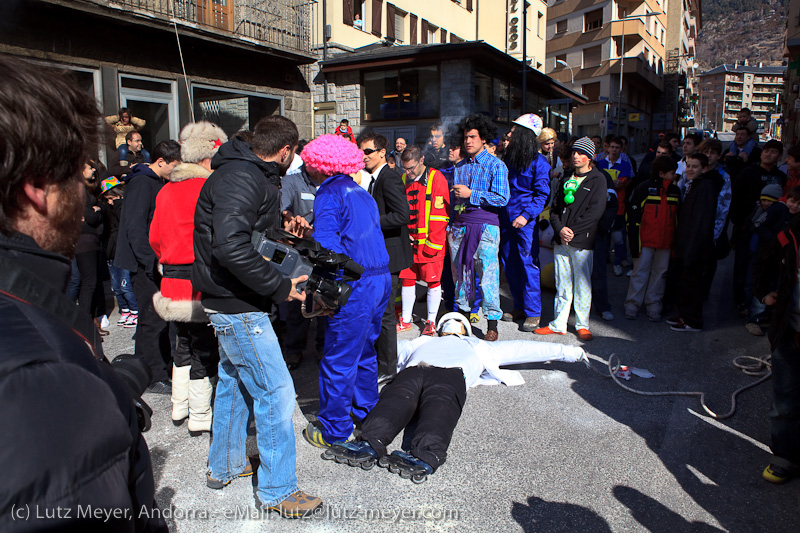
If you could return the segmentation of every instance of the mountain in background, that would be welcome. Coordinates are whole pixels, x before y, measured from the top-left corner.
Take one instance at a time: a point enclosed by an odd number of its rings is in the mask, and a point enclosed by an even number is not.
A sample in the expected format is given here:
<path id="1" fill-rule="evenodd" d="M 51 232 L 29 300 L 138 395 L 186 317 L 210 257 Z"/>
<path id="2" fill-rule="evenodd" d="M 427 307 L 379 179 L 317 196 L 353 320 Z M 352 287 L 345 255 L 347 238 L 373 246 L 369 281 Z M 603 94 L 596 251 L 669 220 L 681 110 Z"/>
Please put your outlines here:
<path id="1" fill-rule="evenodd" d="M 703 0 L 701 5 L 702 15 L 702 27 L 696 40 L 696 60 L 704 70 L 723 64 L 730 64 L 747 59 L 749 64 L 780 65 L 783 60 L 783 45 L 786 26 L 787 6 L 788 0 Z"/>

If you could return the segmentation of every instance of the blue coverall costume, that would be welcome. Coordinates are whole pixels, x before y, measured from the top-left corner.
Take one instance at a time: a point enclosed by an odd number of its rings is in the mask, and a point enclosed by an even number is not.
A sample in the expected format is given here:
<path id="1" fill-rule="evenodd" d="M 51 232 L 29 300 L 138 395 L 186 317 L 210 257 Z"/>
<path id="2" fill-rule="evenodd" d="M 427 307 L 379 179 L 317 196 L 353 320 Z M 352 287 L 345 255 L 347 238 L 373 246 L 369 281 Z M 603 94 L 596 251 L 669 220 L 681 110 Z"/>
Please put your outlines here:
<path id="1" fill-rule="evenodd" d="M 506 207 L 500 211 L 501 239 L 500 255 L 514 303 L 514 310 L 524 310 L 526 317 L 541 317 L 541 297 L 539 256 L 539 233 L 536 221 L 544 208 L 550 191 L 549 165 L 544 156 L 540 155 L 523 171 L 509 167 L 509 178 L 510 198 Z M 512 222 L 519 216 L 523 216 L 527 221 L 526 225 L 518 229 L 512 226 Z"/>
<path id="2" fill-rule="evenodd" d="M 346 255 L 365 268 L 360 280 L 348 282 L 353 289 L 348 301 L 329 321 L 325 337 L 324 356 L 319 365 L 319 386 L 320 408 L 318 416 L 323 437 L 329 443 L 346 440 L 354 430 L 352 416 L 362 421 L 378 401 L 378 374 L 375 344 L 380 332 L 383 310 L 387 307 L 391 284 L 391 277 L 388 270 L 389 258 L 380 227 L 378 207 L 374 199 L 348 175 L 334 175 L 323 182 L 317 193 L 314 204 L 315 221 L 313 236 L 318 243 L 329 250 Z"/>

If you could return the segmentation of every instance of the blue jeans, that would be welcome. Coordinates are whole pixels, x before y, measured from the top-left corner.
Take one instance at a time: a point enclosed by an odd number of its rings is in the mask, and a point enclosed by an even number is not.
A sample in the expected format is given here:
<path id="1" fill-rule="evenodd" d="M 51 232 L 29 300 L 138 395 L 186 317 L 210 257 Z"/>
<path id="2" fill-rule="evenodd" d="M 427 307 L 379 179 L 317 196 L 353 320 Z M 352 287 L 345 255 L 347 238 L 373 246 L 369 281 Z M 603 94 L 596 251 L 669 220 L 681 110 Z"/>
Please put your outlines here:
<path id="1" fill-rule="evenodd" d="M 210 319 L 219 341 L 220 360 L 215 400 L 212 432 L 213 438 L 209 451 L 209 473 L 212 478 L 225 482 L 234 478 L 244 471 L 246 464 L 246 440 L 249 421 L 255 418 L 260 465 L 257 472 L 257 495 L 264 508 L 275 505 L 297 490 L 295 437 L 292 419 L 295 402 L 294 384 L 284 361 L 278 342 L 267 313 L 252 312 L 237 314 L 210 313 Z"/>
<path id="2" fill-rule="evenodd" d="M 500 230 L 499 226 L 484 223 L 479 246 L 475 254 L 474 268 L 476 273 L 480 278 L 480 292 L 483 298 L 482 303 L 483 314 L 489 320 L 498 320 L 503 316 L 500 307 L 499 282 L 499 264 Z M 467 294 L 466 285 L 463 281 L 464 265 L 457 264 L 453 261 L 452 266 L 455 283 L 456 308 L 466 312 L 471 309 L 469 300 L 471 295 Z M 448 243 L 452 257 L 457 257 L 465 232 L 465 227 L 448 229 Z M 458 276 L 461 269 L 463 276 Z"/>
<path id="3" fill-rule="evenodd" d="M 77 260 L 73 258 L 70 278 L 66 290 L 66 295 L 69 300 L 73 302 L 77 301 L 79 293 L 81 281 L 81 275 L 78 267 Z"/>
<path id="4" fill-rule="evenodd" d="M 108 261 L 108 266 L 111 279 L 112 290 L 117 299 L 120 312 L 123 310 L 134 311 L 138 311 L 137 303 L 133 289 L 129 271 L 113 265 L 112 261 Z"/>
<path id="5" fill-rule="evenodd" d="M 120 160 L 123 161 L 127 159 L 129 153 L 129 149 L 126 143 L 121 145 L 117 148 Z M 151 158 L 150 154 L 147 150 L 143 148 L 141 152 L 144 162 L 144 163 L 149 164 L 151 163 Z"/>

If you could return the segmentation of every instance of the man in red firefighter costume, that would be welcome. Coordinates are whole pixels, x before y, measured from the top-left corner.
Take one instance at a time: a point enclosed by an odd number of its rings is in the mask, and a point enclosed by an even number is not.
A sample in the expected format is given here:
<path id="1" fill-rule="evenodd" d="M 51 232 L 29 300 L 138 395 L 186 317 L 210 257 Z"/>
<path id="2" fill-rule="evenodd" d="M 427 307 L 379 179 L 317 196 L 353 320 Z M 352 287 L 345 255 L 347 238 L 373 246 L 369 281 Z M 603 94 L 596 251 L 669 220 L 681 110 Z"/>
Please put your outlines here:
<path id="1" fill-rule="evenodd" d="M 441 172 L 425 164 L 425 158 L 418 147 L 413 146 L 404 150 L 401 160 L 403 175 L 411 216 L 411 221 L 408 226 L 413 248 L 413 265 L 400 272 L 399 277 L 402 282 L 402 314 L 397 326 L 397 332 L 410 330 L 413 307 L 416 299 L 415 288 L 415 280 L 424 281 L 427 285 L 427 315 L 422 334 L 432 336 L 436 335 L 435 324 L 442 294 L 441 277 L 444 263 L 446 240 L 446 228 L 449 220 L 450 204 L 450 196 L 448 182 Z"/>

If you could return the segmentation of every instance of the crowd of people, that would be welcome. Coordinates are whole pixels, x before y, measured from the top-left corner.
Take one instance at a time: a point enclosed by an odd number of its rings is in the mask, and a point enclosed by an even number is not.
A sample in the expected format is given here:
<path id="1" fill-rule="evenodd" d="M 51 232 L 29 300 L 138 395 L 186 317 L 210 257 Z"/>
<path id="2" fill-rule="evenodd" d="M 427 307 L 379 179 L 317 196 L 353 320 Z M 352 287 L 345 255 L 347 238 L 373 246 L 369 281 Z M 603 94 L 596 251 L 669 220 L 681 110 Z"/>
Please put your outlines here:
<path id="1" fill-rule="evenodd" d="M 624 305 L 624 319 L 635 320 L 642 309 L 650 321 L 665 320 L 675 332 L 703 332 L 703 301 L 708 297 L 718 261 L 734 252 L 734 300 L 749 332 L 761 336 L 767 327 L 774 350 L 773 460 L 762 475 L 776 484 L 797 474 L 800 463 L 800 420 L 797 403 L 800 307 L 797 263 L 800 202 L 800 148 L 790 148 L 782 171 L 783 145 L 775 139 L 758 148 L 749 118 L 743 112 L 731 147 L 694 135 L 663 134 L 640 162 L 625 153 L 626 140 L 619 136 L 570 138 L 547 127 L 536 113 L 519 116 L 500 139 L 496 125 L 483 114 L 466 115 L 451 131 L 436 122 L 423 142 L 366 132 L 356 137 L 346 120 L 332 133 L 301 143 L 296 125 L 282 116 L 268 116 L 229 138 L 220 127 L 204 120 L 184 125 L 178 140 L 163 140 L 145 154 L 140 130 L 145 125 L 126 109 L 106 120 L 116 135 L 117 155 L 107 171 L 95 157 L 101 135 L 95 101 L 65 77 L 15 59 L 0 57 L 6 76 L 0 83 L 0 132 L 9 154 L 0 167 L 3 188 L 0 241 L 2 340 L 18 361 L 2 366 L 6 382 L 35 383 L 51 397 L 46 409 L 17 395 L 20 388 L 0 387 L 28 411 L 2 412 L 10 426 L 19 415 L 56 429 L 66 418 L 79 423 L 52 446 L 35 431 L 7 433 L 4 446 L 35 455 L 40 468 L 22 472 L 23 461 L 5 465 L 16 485 L 3 491 L 2 508 L 38 501 L 68 505 L 94 500 L 122 508 L 156 508 L 150 460 L 129 394 L 113 375 L 101 348 L 109 314 L 101 286 L 105 270 L 111 278 L 122 327 L 135 328 L 135 356 L 146 362 L 150 392 L 172 396 L 172 421 L 194 435 L 212 432 L 205 484 L 218 491 L 238 478 L 257 473 L 256 495 L 261 508 L 295 518 L 315 511 L 323 502 L 298 488 L 293 417 L 295 394 L 291 371 L 300 365 L 312 319 L 316 322 L 320 411 L 302 434 L 314 446 L 378 458 L 388 456 L 387 445 L 415 415 L 419 420 L 426 381 L 450 381 L 442 398 L 463 401 L 467 390 L 483 373 L 504 382 L 499 366 L 511 356 L 498 347 L 498 321 L 518 322 L 531 339 L 507 349 L 531 360 L 585 361 L 583 349 L 566 350 L 541 341 L 546 335 L 566 335 L 572 309 L 578 340 L 592 341 L 590 310 L 612 321 L 610 298 Z M 289 278 L 253 246 L 261 235 L 291 243 L 310 240 L 356 265 L 356 276 L 334 269 L 321 275 L 350 295 L 307 319 L 310 301 L 321 302 L 305 275 Z M 408 451 L 393 454 L 392 465 L 425 474 L 441 466 L 461 408 L 440 419 L 428 409 Z M 398 356 L 398 333 L 413 331 L 417 284 L 426 286 L 425 311 L 417 322 L 422 337 L 457 335 L 443 343 L 419 342 Z M 542 247 L 553 247 L 555 299 L 553 312 L 542 308 Z M 161 531 L 167 526 L 152 513 L 147 520 L 120 520 L 121 529 Z M 18 127 L 32 116 L 52 116 L 62 130 Z M 626 294 L 609 294 L 606 274 L 631 277 Z M 247 456 L 245 443 L 251 422 L 257 432 L 258 460 Z M 510 309 L 500 307 L 501 272 L 512 296 Z M 480 363 L 470 375 L 453 371 L 467 364 L 467 353 Z M 481 341 L 470 339 L 482 313 L 487 323 Z M 68 374 L 76 389 L 49 383 Z M 54 482 L 42 487 L 31 480 L 42 472 Z M 80 435 L 98 433 L 102 435 L 87 445 Z M 362 444 L 341 450 L 354 436 Z M 369 430 L 358 438 L 357 423 Z"/>

